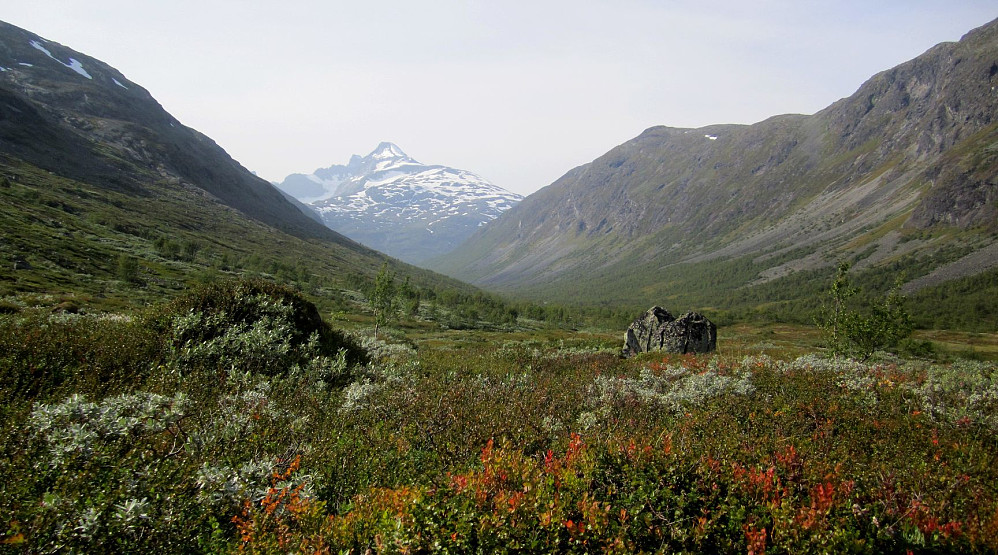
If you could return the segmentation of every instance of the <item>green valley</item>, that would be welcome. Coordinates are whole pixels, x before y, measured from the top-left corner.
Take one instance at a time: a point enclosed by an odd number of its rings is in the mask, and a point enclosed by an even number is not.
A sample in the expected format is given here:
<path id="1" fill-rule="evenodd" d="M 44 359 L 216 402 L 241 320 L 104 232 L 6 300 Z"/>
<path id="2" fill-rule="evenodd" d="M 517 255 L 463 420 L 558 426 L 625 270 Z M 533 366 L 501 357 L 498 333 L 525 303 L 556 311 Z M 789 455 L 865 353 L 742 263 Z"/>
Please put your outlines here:
<path id="1" fill-rule="evenodd" d="M 0 21 L 0 551 L 17 553 L 998 553 L 998 146 L 998 94 L 998 21 L 871 79 L 858 93 L 812 116 L 778 116 L 757 124 L 683 129 L 656 126 L 523 200 L 494 219 L 460 228 L 469 241 L 429 265 L 445 274 L 407 264 L 344 237 L 238 163 L 211 139 L 175 120 L 147 91 L 96 59 Z M 708 317 L 713 353 L 623 352 L 625 330 L 652 305 Z M 355 200 L 376 223 L 380 210 L 358 187 Z M 468 216 L 432 196 L 435 215 Z"/>

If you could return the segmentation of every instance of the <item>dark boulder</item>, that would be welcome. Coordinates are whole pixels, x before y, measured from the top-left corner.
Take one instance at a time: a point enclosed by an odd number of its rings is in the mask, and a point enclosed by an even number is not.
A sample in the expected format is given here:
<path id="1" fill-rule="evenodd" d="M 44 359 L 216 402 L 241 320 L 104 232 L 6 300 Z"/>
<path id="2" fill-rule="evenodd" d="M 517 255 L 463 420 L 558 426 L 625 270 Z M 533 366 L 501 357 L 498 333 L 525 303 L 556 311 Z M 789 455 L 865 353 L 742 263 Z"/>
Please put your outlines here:
<path id="1" fill-rule="evenodd" d="M 716 325 L 700 313 L 694 312 L 688 312 L 662 328 L 662 351 L 684 354 L 689 353 L 704 353 L 716 351 Z"/>
<path id="2" fill-rule="evenodd" d="M 661 346 L 659 331 L 662 326 L 675 320 L 671 313 L 661 307 L 655 306 L 631 323 L 625 334 L 625 343 L 624 352 L 625 356 L 656 350 Z"/>
<path id="3" fill-rule="evenodd" d="M 658 351 L 679 354 L 712 352 L 716 350 L 716 325 L 704 316 L 696 312 L 688 312 L 677 319 L 666 310 L 657 306 L 651 308 L 628 327 L 625 336 L 624 356 L 630 356 L 644 352 Z"/>

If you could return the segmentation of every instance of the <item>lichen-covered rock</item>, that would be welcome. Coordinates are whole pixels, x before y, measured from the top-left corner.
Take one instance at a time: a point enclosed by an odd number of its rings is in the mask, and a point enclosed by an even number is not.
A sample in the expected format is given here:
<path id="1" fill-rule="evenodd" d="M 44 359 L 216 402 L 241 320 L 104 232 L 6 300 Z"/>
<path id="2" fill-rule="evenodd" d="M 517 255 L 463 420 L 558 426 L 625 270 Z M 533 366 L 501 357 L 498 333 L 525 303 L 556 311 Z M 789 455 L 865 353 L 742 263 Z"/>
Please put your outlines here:
<path id="1" fill-rule="evenodd" d="M 704 353 L 716 351 L 716 325 L 700 313 L 694 312 L 688 312 L 677 319 L 663 326 L 661 330 L 662 340 L 660 350 L 668 352 L 684 354 L 689 353 Z"/>
<path id="2" fill-rule="evenodd" d="M 634 354 L 656 350 L 655 345 L 660 345 L 661 341 L 657 334 L 663 324 L 676 320 L 667 310 L 661 307 L 654 306 L 641 316 L 630 324 L 625 334 L 625 340 L 624 353 L 626 357 Z"/>
<path id="3" fill-rule="evenodd" d="M 679 354 L 712 352 L 716 350 L 716 325 L 704 316 L 696 312 L 688 312 L 676 320 L 666 309 L 655 306 L 633 322 L 628 328 L 625 334 L 625 345 L 622 354 L 629 356 L 644 352 L 659 351 Z"/>

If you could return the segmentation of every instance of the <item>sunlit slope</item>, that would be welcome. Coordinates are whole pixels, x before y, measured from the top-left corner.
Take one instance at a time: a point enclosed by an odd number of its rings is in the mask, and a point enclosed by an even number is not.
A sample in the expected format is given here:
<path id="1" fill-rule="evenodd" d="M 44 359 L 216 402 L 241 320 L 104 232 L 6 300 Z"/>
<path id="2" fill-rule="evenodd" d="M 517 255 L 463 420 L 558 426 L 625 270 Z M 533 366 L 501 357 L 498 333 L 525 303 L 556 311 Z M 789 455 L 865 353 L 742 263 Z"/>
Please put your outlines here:
<path id="1" fill-rule="evenodd" d="M 927 275 L 942 264 L 954 264 L 953 278 L 986 271 L 996 263 L 960 263 L 962 258 L 994 244 L 998 211 L 998 120 L 998 25 L 992 23 L 967 34 L 960 42 L 940 44 L 915 59 L 871 78 L 856 93 L 813 115 L 783 115 L 752 125 L 720 125 L 697 129 L 654 127 L 590 163 L 571 170 L 556 182 L 532 195 L 479 232 L 454 253 L 434 262 L 433 268 L 486 287 L 538 297 L 585 302 L 649 302 L 670 296 L 724 304 L 735 298 L 767 303 L 793 294 L 797 280 L 810 281 L 841 261 L 853 261 L 859 270 L 889 274 L 905 269 L 908 281 Z"/>

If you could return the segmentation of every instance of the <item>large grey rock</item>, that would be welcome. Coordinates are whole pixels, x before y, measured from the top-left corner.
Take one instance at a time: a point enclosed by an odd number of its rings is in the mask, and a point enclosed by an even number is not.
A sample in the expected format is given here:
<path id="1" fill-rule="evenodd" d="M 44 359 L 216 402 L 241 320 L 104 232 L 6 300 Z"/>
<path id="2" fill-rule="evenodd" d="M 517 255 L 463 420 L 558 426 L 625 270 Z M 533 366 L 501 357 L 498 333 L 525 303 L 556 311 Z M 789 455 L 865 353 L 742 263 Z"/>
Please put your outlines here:
<path id="1" fill-rule="evenodd" d="M 665 308 L 656 306 L 651 308 L 631 323 L 625 334 L 625 340 L 624 353 L 626 357 L 634 354 L 656 350 L 661 344 L 659 330 L 663 325 L 676 320 Z"/>
<path id="2" fill-rule="evenodd" d="M 688 312 L 677 319 L 663 308 L 655 306 L 634 321 L 628 328 L 625 334 L 625 344 L 623 352 L 625 356 L 632 356 L 639 353 L 657 351 L 682 354 L 712 352 L 716 350 L 716 325 L 704 316 L 696 312 Z"/>
<path id="3" fill-rule="evenodd" d="M 661 351 L 684 354 L 689 353 L 704 353 L 716 351 L 716 325 L 700 313 L 694 312 L 688 312 L 676 320 L 663 326 L 661 330 L 662 343 Z"/>

